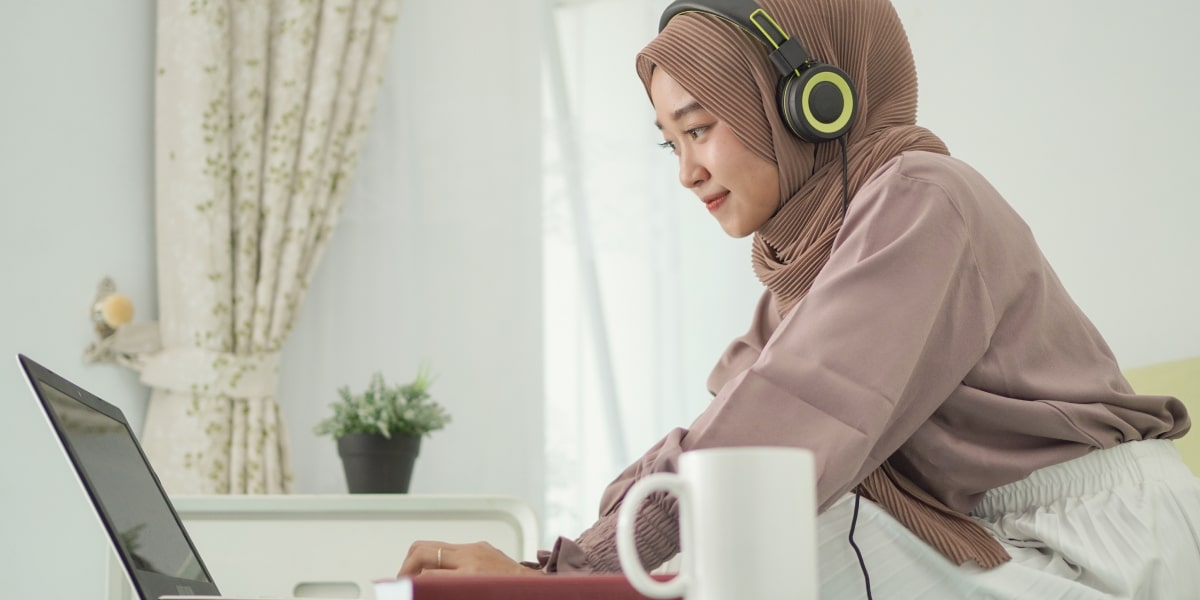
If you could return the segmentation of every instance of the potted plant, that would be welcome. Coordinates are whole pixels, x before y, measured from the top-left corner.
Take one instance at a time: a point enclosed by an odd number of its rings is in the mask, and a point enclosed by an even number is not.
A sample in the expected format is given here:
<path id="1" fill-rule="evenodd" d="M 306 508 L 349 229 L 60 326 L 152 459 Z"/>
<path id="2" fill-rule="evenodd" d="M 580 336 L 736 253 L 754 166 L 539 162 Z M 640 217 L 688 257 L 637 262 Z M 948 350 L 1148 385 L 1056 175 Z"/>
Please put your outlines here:
<path id="1" fill-rule="evenodd" d="M 445 427 L 450 421 L 450 417 L 443 407 L 431 400 L 427 389 L 431 383 L 429 370 L 422 366 L 413 382 L 389 386 L 379 371 L 374 374 L 367 389 L 357 395 L 346 385 L 339 389 L 340 401 L 331 405 L 334 414 L 316 424 L 315 432 L 320 435 L 330 435 L 336 440 L 350 493 L 407 493 L 422 437 Z"/>

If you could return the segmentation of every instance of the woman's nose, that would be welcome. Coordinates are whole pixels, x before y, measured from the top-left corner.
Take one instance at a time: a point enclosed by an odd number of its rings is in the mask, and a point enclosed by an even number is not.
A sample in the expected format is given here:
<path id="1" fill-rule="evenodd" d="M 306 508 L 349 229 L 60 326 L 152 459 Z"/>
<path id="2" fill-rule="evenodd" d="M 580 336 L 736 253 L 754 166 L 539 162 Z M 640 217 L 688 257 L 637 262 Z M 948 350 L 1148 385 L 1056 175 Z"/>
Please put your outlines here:
<path id="1" fill-rule="evenodd" d="M 688 189 L 696 187 L 705 182 L 710 176 L 709 172 L 698 162 L 693 159 L 686 152 L 680 154 L 679 161 L 679 180 L 682 186 Z"/>

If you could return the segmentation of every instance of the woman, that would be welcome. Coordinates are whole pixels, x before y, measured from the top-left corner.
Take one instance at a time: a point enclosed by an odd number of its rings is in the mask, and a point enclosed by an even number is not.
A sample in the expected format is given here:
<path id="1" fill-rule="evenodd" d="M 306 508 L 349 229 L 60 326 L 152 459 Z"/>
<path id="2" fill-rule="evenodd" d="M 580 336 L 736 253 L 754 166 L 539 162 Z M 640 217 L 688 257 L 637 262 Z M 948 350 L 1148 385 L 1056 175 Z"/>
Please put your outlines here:
<path id="1" fill-rule="evenodd" d="M 649 94 L 666 147 L 678 157 L 680 183 L 698 196 L 729 236 L 754 235 L 753 267 L 766 288 L 748 333 L 732 342 L 708 380 L 715 399 L 689 428 L 672 431 L 606 489 L 597 523 L 575 540 L 561 538 L 532 570 L 483 545 L 414 544 L 400 574 L 429 570 L 531 574 L 619 570 L 614 541 L 616 511 L 632 483 L 650 473 L 674 470 L 682 451 L 722 446 L 786 445 L 810 448 L 816 457 L 822 596 L 861 597 L 864 576 L 846 535 L 856 513 L 855 536 L 875 597 L 1182 598 L 1200 587 L 1200 530 L 1187 517 L 1200 514 L 1200 487 L 1168 441 L 1186 433 L 1191 422 L 1177 398 L 1134 395 L 1105 342 L 1062 286 L 1022 220 L 979 173 L 952 157 L 936 135 L 916 126 L 916 74 L 905 32 L 887 0 L 765 0 L 759 3 L 772 19 L 752 18 L 753 4 L 736 15 L 669 8 L 660 34 L 637 56 L 637 71 Z M 779 95 L 799 63 L 780 68 L 770 53 L 783 31 L 817 59 L 835 67 L 832 104 L 809 111 L 779 107 Z M 640 507 L 636 534 L 644 564 L 656 566 L 678 551 L 677 511 L 672 497 L 655 497 Z M 798 113 L 836 127 L 825 142 L 796 123 Z"/>

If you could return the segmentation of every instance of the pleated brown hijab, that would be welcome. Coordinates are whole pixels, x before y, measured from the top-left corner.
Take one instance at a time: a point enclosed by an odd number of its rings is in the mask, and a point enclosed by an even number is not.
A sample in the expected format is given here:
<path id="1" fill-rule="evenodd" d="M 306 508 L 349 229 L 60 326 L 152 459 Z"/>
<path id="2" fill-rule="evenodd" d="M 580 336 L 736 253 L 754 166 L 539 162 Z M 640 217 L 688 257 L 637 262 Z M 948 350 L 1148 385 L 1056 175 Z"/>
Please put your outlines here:
<path id="1" fill-rule="evenodd" d="M 714 15 L 692 12 L 677 15 L 637 56 L 637 71 L 648 92 L 654 68 L 662 68 L 710 112 L 728 124 L 740 141 L 754 153 L 779 167 L 782 206 L 754 235 L 752 259 L 757 277 L 775 294 L 781 317 L 802 301 L 828 257 L 841 224 L 842 180 L 841 150 L 836 141 L 813 145 L 792 135 L 778 113 L 776 95 L 779 76 L 768 57 L 768 47 L 750 34 Z M 839 67 L 849 75 L 858 91 L 858 117 L 846 138 L 848 153 L 848 188 L 850 198 L 879 167 L 903 151 L 918 150 L 949 154 L 943 142 L 931 132 L 916 126 L 917 78 L 908 39 L 896 12 L 888 0 L 759 0 L 759 4 L 792 36 L 797 36 L 815 59 Z M 965 515 L 953 511 L 884 464 L 862 482 L 864 494 L 957 564 L 970 559 L 987 568 L 1008 560 L 1008 554 L 985 530 Z"/>

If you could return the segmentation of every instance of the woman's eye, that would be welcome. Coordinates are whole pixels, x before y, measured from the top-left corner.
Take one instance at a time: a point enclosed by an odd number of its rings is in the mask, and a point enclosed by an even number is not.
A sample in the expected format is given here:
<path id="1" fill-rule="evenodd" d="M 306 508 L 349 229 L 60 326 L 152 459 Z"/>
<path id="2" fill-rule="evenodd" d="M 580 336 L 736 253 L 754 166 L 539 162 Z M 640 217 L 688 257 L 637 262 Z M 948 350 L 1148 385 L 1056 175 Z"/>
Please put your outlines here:
<path id="1" fill-rule="evenodd" d="M 694 139 L 696 139 L 705 132 L 706 132 L 709 126 L 700 126 L 688 130 L 687 129 L 685 133 L 690 136 Z"/>
<path id="2" fill-rule="evenodd" d="M 659 147 L 669 151 L 674 154 L 676 152 L 676 148 L 674 142 L 665 141 L 658 144 Z"/>

